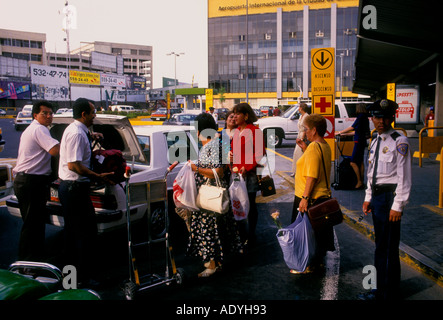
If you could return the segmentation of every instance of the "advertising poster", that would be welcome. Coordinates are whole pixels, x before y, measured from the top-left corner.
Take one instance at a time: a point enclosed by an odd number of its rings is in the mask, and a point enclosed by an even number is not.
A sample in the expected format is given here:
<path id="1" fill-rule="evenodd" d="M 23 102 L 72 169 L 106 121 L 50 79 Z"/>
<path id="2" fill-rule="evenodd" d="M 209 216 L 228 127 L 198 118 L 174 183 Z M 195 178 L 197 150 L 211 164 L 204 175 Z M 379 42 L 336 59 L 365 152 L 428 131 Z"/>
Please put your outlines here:
<path id="1" fill-rule="evenodd" d="M 395 123 L 398 124 L 417 124 L 419 117 L 419 85 L 397 85 L 395 95 L 396 93 L 396 101 L 399 107 L 396 114 Z"/>
<path id="2" fill-rule="evenodd" d="M 17 81 L 11 81 L 5 80 L 7 81 L 0 81 L 0 99 L 30 99 L 31 97 L 31 84 L 27 82 Z"/>
<path id="3" fill-rule="evenodd" d="M 39 65 L 31 65 L 32 99 L 43 99 L 53 101 L 62 101 L 69 99 L 68 69 Z"/>

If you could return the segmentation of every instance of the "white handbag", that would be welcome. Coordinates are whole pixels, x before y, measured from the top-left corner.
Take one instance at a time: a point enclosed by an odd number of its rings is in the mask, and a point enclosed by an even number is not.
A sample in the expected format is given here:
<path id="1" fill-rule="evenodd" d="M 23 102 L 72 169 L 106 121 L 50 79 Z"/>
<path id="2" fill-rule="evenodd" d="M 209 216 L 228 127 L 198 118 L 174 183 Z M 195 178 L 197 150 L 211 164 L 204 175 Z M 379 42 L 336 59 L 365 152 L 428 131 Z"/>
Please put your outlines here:
<path id="1" fill-rule="evenodd" d="M 196 203 L 199 208 L 221 214 L 225 214 L 229 211 L 230 205 L 229 193 L 227 189 L 222 187 L 218 176 L 215 170 L 212 169 L 215 177 L 217 186 L 213 186 L 208 183 L 201 186 L 198 192 Z"/>

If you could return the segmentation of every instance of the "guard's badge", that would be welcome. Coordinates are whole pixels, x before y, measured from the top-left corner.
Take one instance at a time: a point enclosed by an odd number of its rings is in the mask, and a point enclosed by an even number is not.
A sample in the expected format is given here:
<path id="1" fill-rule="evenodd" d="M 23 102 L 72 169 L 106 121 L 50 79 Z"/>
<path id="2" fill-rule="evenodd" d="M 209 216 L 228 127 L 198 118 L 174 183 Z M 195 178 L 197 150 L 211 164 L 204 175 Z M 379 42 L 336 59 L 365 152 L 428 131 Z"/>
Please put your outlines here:
<path id="1" fill-rule="evenodd" d="M 397 146 L 397 150 L 401 155 L 406 156 L 406 155 L 408 151 L 409 145 L 406 143 L 402 143 Z"/>
<path id="2" fill-rule="evenodd" d="M 386 109 L 389 105 L 389 101 L 385 99 L 384 99 L 380 101 L 380 106 L 382 109 Z"/>

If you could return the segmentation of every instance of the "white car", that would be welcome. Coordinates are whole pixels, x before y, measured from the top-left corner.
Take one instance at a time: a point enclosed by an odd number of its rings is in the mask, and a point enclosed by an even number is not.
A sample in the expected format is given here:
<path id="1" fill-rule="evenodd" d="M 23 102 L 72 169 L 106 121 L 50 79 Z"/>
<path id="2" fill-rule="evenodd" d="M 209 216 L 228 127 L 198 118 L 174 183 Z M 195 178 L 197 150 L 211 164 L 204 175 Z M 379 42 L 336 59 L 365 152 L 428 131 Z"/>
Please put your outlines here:
<path id="1" fill-rule="evenodd" d="M 133 128 L 127 117 L 114 115 L 98 114 L 94 121 L 93 130 L 105 135 L 101 146 L 105 149 L 120 149 L 128 165 L 131 169 L 130 184 L 130 210 L 131 222 L 145 219 L 150 208 L 150 218 L 155 230 L 153 232 L 159 235 L 164 231 L 163 221 L 165 205 L 165 201 L 157 202 L 148 199 L 152 194 L 148 192 L 148 181 L 163 179 L 167 168 L 176 160 L 182 162 L 167 176 L 167 184 L 168 192 L 172 195 L 172 187 L 174 179 L 185 162 L 189 159 L 195 160 L 197 156 L 197 145 L 194 138 L 193 127 L 183 126 L 137 126 Z M 101 186 L 94 190 L 91 189 L 91 198 L 95 207 L 98 231 L 101 233 L 126 226 L 126 205 L 125 182 L 119 184 Z M 47 204 L 49 219 L 48 223 L 62 227 L 64 224 L 61 205 L 58 198 L 57 183 L 53 183 L 51 190 L 51 200 Z M 64 117 L 54 117 L 53 123 L 50 130 L 53 137 L 60 141 L 64 130 L 73 119 L 69 116 Z M 12 215 L 20 217 L 17 199 L 14 196 L 6 202 L 8 210 Z M 169 207 L 173 208 L 173 201 L 169 201 Z M 157 188 L 154 192 L 163 192 Z"/>
<path id="2" fill-rule="evenodd" d="M 299 118 L 298 105 L 294 105 L 283 114 L 280 116 L 259 118 L 256 123 L 264 133 L 267 141 L 267 146 L 279 147 L 282 143 L 283 139 L 290 140 L 296 140 L 298 133 L 298 120 Z M 356 118 L 356 105 L 362 102 L 344 102 L 337 100 L 335 102 L 335 131 L 341 131 L 347 128 L 353 124 Z M 372 121 L 370 121 L 370 130 L 374 128 Z M 311 106 L 311 103 L 307 103 L 308 106 Z"/>
<path id="3" fill-rule="evenodd" d="M 27 112 L 23 112 L 23 111 L 18 113 L 14 121 L 14 126 L 16 131 L 26 128 L 32 121 L 32 114 Z"/>

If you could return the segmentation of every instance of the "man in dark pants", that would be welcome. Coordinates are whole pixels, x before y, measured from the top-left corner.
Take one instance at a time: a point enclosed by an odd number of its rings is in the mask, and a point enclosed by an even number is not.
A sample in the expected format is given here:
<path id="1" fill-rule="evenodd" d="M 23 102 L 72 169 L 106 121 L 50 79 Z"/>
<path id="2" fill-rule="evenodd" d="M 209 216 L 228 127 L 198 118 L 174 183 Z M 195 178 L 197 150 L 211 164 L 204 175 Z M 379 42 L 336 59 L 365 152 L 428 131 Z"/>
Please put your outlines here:
<path id="1" fill-rule="evenodd" d="M 46 209 L 46 203 L 49 197 L 49 189 L 51 169 L 51 156 L 57 156 L 59 152 L 59 142 L 51 137 L 48 127 L 52 122 L 53 116 L 53 107 L 49 101 L 39 101 L 34 104 L 32 110 L 33 121 L 25 130 L 21 135 L 18 154 L 17 163 L 13 171 L 15 175 L 14 184 L 14 191 L 19 203 L 20 211 L 23 221 L 20 237 L 18 259 L 32 261 L 41 261 L 44 255 L 45 230 L 45 226 L 47 218 Z"/>
<path id="2" fill-rule="evenodd" d="M 376 300 L 388 300 L 399 299 L 399 288 L 401 276 L 399 255 L 400 225 L 404 208 L 408 201 L 411 188 L 411 169 L 412 159 L 408 139 L 400 134 L 391 127 L 398 104 L 393 101 L 382 99 L 369 106 L 368 110 L 373 116 L 372 120 L 378 133 L 377 137 L 372 142 L 368 159 L 367 188 L 362 210 L 366 214 L 372 212 L 375 236 L 375 266 L 377 274 L 377 289 L 375 295 Z"/>
<path id="3" fill-rule="evenodd" d="M 93 102 L 84 98 L 78 98 L 73 105 L 73 116 L 75 120 L 64 131 L 60 146 L 59 178 L 62 180 L 59 187 L 59 197 L 63 208 L 66 243 L 67 263 L 76 266 L 78 280 L 85 286 L 90 286 L 96 267 L 95 263 L 97 228 L 95 217 L 95 211 L 90 198 L 90 180 L 101 180 L 107 183 L 114 184 L 107 177 L 110 173 L 99 174 L 91 170 L 90 166 L 91 160 L 91 139 L 102 137 L 100 134 L 88 132 L 95 117 L 95 108 Z"/>

